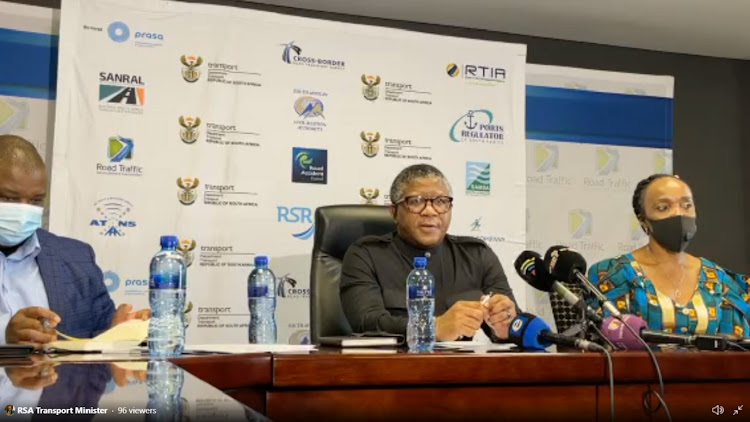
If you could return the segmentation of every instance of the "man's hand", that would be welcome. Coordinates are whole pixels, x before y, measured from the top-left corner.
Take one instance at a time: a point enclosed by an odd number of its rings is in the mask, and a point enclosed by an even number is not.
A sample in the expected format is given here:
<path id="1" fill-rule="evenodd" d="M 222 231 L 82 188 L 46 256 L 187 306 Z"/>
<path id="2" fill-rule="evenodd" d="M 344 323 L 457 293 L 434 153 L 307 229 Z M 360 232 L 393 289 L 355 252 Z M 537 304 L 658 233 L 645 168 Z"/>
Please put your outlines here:
<path id="1" fill-rule="evenodd" d="M 58 325 L 61 319 L 57 314 L 46 308 L 40 307 L 28 307 L 20 310 L 11 318 L 6 328 L 6 342 L 9 344 L 29 344 L 38 349 L 42 347 L 46 344 L 57 340 L 57 334 L 53 327 Z M 52 328 L 45 328 L 43 324 L 43 320 L 47 320 Z"/>
<path id="2" fill-rule="evenodd" d="M 142 309 L 136 312 L 132 312 L 132 305 L 128 304 L 121 304 L 117 309 L 113 316 L 110 328 L 115 326 L 119 324 L 130 320 L 137 319 L 145 320 L 151 317 L 151 311 L 148 309 Z"/>
<path id="3" fill-rule="evenodd" d="M 133 382 L 139 381 L 144 382 L 147 380 L 147 370 L 132 370 L 120 367 L 116 364 L 110 364 L 110 369 L 114 380 L 117 386 L 124 387 L 128 386 Z"/>
<path id="4" fill-rule="evenodd" d="M 436 339 L 439 341 L 451 341 L 455 340 L 461 336 L 472 337 L 480 327 L 485 317 L 485 312 L 479 301 L 458 301 L 447 311 L 442 315 L 436 318 Z"/>
<path id="5" fill-rule="evenodd" d="M 28 367 L 10 367 L 6 368 L 6 374 L 15 387 L 33 390 L 43 388 L 53 384 L 57 381 L 58 375 L 55 369 L 56 363 L 45 362 Z"/>
<path id="6" fill-rule="evenodd" d="M 512 300 L 507 296 L 500 294 L 494 294 L 487 302 L 484 306 L 488 315 L 485 320 L 492 329 L 496 336 L 501 339 L 507 339 L 509 330 L 510 322 L 516 317 L 517 313 L 516 307 Z"/>
<path id="7" fill-rule="evenodd" d="M 56 382 L 58 375 L 54 368 L 57 364 L 49 356 L 42 354 L 33 354 L 28 357 L 33 362 L 33 366 L 9 366 L 5 368 L 6 374 L 8 378 L 15 387 L 29 389 L 37 389 L 46 387 Z"/>

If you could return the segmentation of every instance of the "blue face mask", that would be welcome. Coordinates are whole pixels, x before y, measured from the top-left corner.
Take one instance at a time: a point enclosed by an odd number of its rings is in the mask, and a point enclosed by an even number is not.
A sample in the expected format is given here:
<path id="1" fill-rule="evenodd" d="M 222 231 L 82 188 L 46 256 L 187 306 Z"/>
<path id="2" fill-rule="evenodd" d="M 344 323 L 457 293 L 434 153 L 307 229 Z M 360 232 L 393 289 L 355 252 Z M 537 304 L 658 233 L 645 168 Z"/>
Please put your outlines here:
<path id="1" fill-rule="evenodd" d="M 19 245 L 34 234 L 35 231 L 41 227 L 43 210 L 42 207 L 25 204 L 15 203 L 0 202 L 0 246 L 10 247 Z"/>

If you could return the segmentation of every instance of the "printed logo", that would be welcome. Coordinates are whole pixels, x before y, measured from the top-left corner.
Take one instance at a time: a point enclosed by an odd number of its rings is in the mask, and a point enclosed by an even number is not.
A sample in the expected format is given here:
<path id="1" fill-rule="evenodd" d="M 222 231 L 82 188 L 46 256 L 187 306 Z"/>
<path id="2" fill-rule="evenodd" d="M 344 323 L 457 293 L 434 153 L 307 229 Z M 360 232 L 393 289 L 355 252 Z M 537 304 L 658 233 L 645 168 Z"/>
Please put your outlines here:
<path id="1" fill-rule="evenodd" d="M 557 145 L 547 144 L 541 144 L 535 146 L 534 152 L 536 172 L 547 172 L 558 168 L 559 160 L 559 148 Z"/>
<path id="2" fill-rule="evenodd" d="M 327 150 L 294 147 L 292 153 L 292 182 L 299 183 L 327 184 Z"/>
<path id="3" fill-rule="evenodd" d="M 305 207 L 295 207 L 277 206 L 277 223 L 294 223 L 306 225 L 311 225 L 305 229 L 305 230 L 293 233 L 292 236 L 301 240 L 306 240 L 312 237 L 315 231 L 315 226 L 312 217 L 312 209 Z"/>
<path id="4" fill-rule="evenodd" d="M 290 335 L 288 344 L 292 344 L 307 345 L 311 344 L 311 342 L 309 330 L 296 330 Z"/>
<path id="5" fill-rule="evenodd" d="M 466 163 L 466 191 L 467 195 L 489 195 L 490 193 L 491 176 L 490 169 L 490 163 L 482 162 L 470 162 L 472 161 Z"/>
<path id="6" fill-rule="evenodd" d="M 17 130 L 27 129 L 27 118 L 29 114 L 29 106 L 26 101 L 10 97 L 0 97 L 0 133 L 5 134 L 12 133 Z"/>
<path id="7" fill-rule="evenodd" d="M 360 134 L 360 138 L 362 141 L 361 148 L 364 155 L 369 158 L 375 157 L 378 153 L 379 149 L 378 141 L 380 140 L 380 132 L 366 132 L 362 131 Z"/>
<path id="8" fill-rule="evenodd" d="M 184 205 L 192 205 L 196 201 L 197 197 L 197 192 L 194 190 L 199 186 L 200 182 L 198 178 L 185 177 L 181 177 L 177 179 L 177 186 L 179 187 L 178 194 L 178 198 L 180 202 Z"/>
<path id="9" fill-rule="evenodd" d="M 121 21 L 114 21 L 107 27 L 107 34 L 112 41 L 118 43 L 124 43 L 130 39 L 131 31 L 128 25 Z M 164 38 L 164 34 L 153 32 L 149 32 L 135 31 L 134 35 L 135 45 L 139 47 L 154 47 L 162 45 Z M 100 31 L 102 29 L 85 25 L 84 24 L 84 29 Z"/>
<path id="10" fill-rule="evenodd" d="M 288 274 L 285 275 L 281 277 L 279 277 L 276 292 L 277 297 L 287 297 L 287 291 L 284 286 L 288 285 L 291 286 L 291 290 L 295 288 L 298 282 Z"/>
<path id="11" fill-rule="evenodd" d="M 200 135 L 199 127 L 201 123 L 200 117 L 180 116 L 178 121 L 181 127 L 179 135 L 182 141 L 187 144 L 191 144 L 195 143 L 198 139 Z"/>
<path id="12" fill-rule="evenodd" d="M 362 93 L 365 99 L 372 101 L 376 100 L 379 96 L 379 86 L 378 86 L 381 82 L 380 76 L 376 75 L 368 75 L 362 74 L 361 79 L 362 83 L 365 85 L 362 89 Z"/>
<path id="13" fill-rule="evenodd" d="M 654 173 L 661 174 L 672 174 L 673 168 L 671 151 L 658 151 L 654 153 Z"/>
<path id="14" fill-rule="evenodd" d="M 506 70 L 503 68 L 490 66 L 469 64 L 461 66 L 461 65 L 455 63 L 451 63 L 446 66 L 447 75 L 453 78 L 461 76 L 463 79 L 471 81 L 481 81 L 486 84 L 495 85 L 499 82 L 504 82 L 506 78 Z"/>
<path id="15" fill-rule="evenodd" d="M 99 228 L 100 235 L 111 237 L 118 237 L 125 236 L 128 230 L 136 227 L 136 222 L 127 218 L 133 207 L 132 203 L 122 198 L 114 197 L 108 197 L 100 200 L 94 203 L 94 208 L 99 217 L 91 220 L 90 226 Z"/>
<path id="16" fill-rule="evenodd" d="M 369 188 L 371 187 L 366 188 L 362 187 L 364 188 L 360 188 L 359 194 L 362 199 L 362 204 L 369 205 L 377 205 L 376 201 L 380 194 L 379 189 L 375 188 Z"/>
<path id="17" fill-rule="evenodd" d="M 513 331 L 518 332 L 522 327 L 524 323 L 525 322 L 520 319 L 517 319 L 513 322 L 512 327 Z"/>
<path id="18" fill-rule="evenodd" d="M 579 239 L 590 236 L 592 234 L 593 218 L 591 212 L 579 209 L 569 211 L 568 222 L 570 235 L 575 239 Z"/>
<path id="19" fill-rule="evenodd" d="M 324 104 L 320 99 L 310 96 L 302 96 L 297 99 L 294 104 L 294 109 L 297 114 L 304 119 L 320 117 L 325 118 L 324 113 Z"/>
<path id="20" fill-rule="evenodd" d="M 596 170 L 597 174 L 602 176 L 617 172 L 619 168 L 619 149 L 608 147 L 596 147 Z"/>
<path id="21" fill-rule="evenodd" d="M 177 247 L 178 251 L 182 254 L 186 262 L 186 267 L 190 267 L 194 260 L 194 251 L 197 245 L 194 239 L 181 238 L 179 242 Z"/>
<path id="22" fill-rule="evenodd" d="M 100 108 L 104 111 L 111 111 L 137 113 L 138 114 L 143 113 L 140 109 L 145 103 L 145 84 L 141 76 L 137 75 L 100 72 L 99 77 L 100 82 L 99 87 L 99 96 Z"/>
<path id="23" fill-rule="evenodd" d="M 131 296 L 134 295 L 144 295 L 148 292 L 149 284 L 149 280 L 146 278 L 127 278 L 124 283 L 123 294 Z M 109 293 L 113 293 L 119 290 L 123 285 L 121 282 L 121 278 L 115 271 L 105 271 L 103 274 L 103 279 Z"/>
<path id="24" fill-rule="evenodd" d="M 460 70 L 459 66 L 455 63 L 451 63 L 446 66 L 446 70 L 447 74 L 451 77 L 457 77 L 461 73 Z"/>
<path id="25" fill-rule="evenodd" d="M 494 234 L 482 234 L 482 216 L 474 220 L 470 225 L 470 231 L 473 232 L 472 236 L 484 241 L 488 243 L 501 243 L 505 242 L 505 238 L 501 236 Z"/>
<path id="26" fill-rule="evenodd" d="M 107 157 L 110 163 L 96 163 L 96 170 L 98 174 L 120 176 L 133 176 L 138 177 L 143 175 L 143 167 L 137 165 L 127 164 L 122 164 L 123 161 L 130 161 L 133 157 L 134 143 L 132 139 L 119 136 L 112 136 L 107 139 Z"/>
<path id="27" fill-rule="evenodd" d="M 106 287 L 109 293 L 115 292 L 119 287 L 120 283 L 120 279 L 118 275 L 113 271 L 104 271 L 103 274 L 103 280 Z"/>
<path id="28" fill-rule="evenodd" d="M 493 113 L 489 110 L 481 109 L 470 110 L 459 118 L 451 127 L 450 132 L 450 139 L 455 142 L 485 143 L 490 144 L 502 144 L 504 139 L 504 129 L 502 125 L 494 124 L 494 118 Z"/>
<path id="29" fill-rule="evenodd" d="M 182 71 L 181 71 L 183 79 L 188 82 L 191 83 L 198 81 L 201 75 L 201 71 L 199 69 L 203 62 L 202 56 L 185 55 L 180 56 L 180 61 L 183 65 Z"/>
<path id="30" fill-rule="evenodd" d="M 111 163 L 118 163 L 124 160 L 131 160 L 134 146 L 132 139 L 116 136 L 108 138 L 108 157 Z"/>
<path id="31" fill-rule="evenodd" d="M 298 282 L 288 273 L 278 278 L 278 282 L 276 292 L 277 297 L 286 298 L 310 298 L 310 288 L 297 288 Z"/>
<path id="32" fill-rule="evenodd" d="M 124 42 L 128 40 L 130 36 L 130 30 L 127 24 L 123 22 L 119 21 L 115 21 L 110 24 L 107 31 L 110 39 L 115 42 L 120 43 Z"/>
<path id="33" fill-rule="evenodd" d="M 282 55 L 282 60 L 286 63 L 296 65 L 319 68 L 338 70 L 345 70 L 345 61 L 326 58 L 303 56 L 301 47 L 297 46 L 293 40 L 292 42 L 285 44 L 281 44 L 284 48 Z"/>
<path id="34" fill-rule="evenodd" d="M 287 44 L 282 44 L 284 50 L 282 56 L 282 60 L 286 63 L 290 64 L 293 63 L 293 59 L 295 59 L 301 54 L 302 50 L 299 46 L 296 46 L 294 41 Z"/>

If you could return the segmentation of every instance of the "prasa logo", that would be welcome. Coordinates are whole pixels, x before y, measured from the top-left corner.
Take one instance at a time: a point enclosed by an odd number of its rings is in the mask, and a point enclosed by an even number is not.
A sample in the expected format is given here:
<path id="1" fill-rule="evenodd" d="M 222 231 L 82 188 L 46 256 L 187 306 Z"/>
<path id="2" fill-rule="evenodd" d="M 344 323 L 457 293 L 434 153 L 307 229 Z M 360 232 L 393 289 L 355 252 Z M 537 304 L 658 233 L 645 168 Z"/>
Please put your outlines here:
<path id="1" fill-rule="evenodd" d="M 117 43 L 124 43 L 130 39 L 132 32 L 133 36 L 133 42 L 138 47 L 156 47 L 161 46 L 165 38 L 163 34 L 149 31 L 131 31 L 130 25 L 122 21 L 115 21 L 110 23 L 107 30 L 108 35 L 111 40 Z"/>
<path id="2" fill-rule="evenodd" d="M 143 39 L 152 40 L 159 40 L 163 42 L 164 38 L 163 34 L 158 33 L 144 32 L 136 32 L 135 35 L 135 39 L 139 39 L 139 38 Z"/>

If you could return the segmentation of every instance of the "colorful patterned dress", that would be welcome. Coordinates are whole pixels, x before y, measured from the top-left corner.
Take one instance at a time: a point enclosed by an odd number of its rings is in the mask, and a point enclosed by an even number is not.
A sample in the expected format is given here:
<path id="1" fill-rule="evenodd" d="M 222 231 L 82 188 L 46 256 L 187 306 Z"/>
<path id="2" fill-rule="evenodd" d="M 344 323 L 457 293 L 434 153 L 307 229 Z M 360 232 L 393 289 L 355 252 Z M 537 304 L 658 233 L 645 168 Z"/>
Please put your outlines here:
<path id="1" fill-rule="evenodd" d="M 669 332 L 689 334 L 733 334 L 750 338 L 750 285 L 746 276 L 733 273 L 704 258 L 700 258 L 701 266 L 698 286 L 691 300 L 684 306 L 674 301 L 668 296 L 658 291 L 631 253 L 595 263 L 589 270 L 589 278 L 616 306 L 621 312 L 638 315 L 646 321 L 650 329 L 659 329 Z M 600 308 L 595 299 L 589 299 L 590 305 L 595 308 Z"/>

